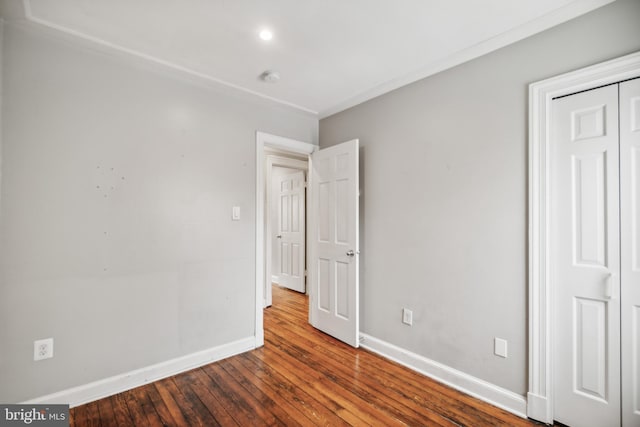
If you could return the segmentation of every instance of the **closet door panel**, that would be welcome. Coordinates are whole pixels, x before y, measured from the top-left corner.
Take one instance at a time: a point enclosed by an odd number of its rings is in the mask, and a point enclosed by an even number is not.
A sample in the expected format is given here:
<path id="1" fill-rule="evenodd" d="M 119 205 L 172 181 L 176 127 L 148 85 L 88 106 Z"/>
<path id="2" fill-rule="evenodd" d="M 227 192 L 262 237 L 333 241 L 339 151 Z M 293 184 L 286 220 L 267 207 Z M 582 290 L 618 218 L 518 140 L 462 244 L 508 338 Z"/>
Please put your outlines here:
<path id="1" fill-rule="evenodd" d="M 640 79 L 620 83 L 620 180 L 621 274 L 621 285 L 622 379 L 622 394 L 623 398 L 622 411 L 624 426 L 640 426 Z"/>
<path id="2" fill-rule="evenodd" d="M 612 85 L 553 100 L 552 140 L 550 156 L 551 172 L 551 275 L 554 303 L 554 347 L 553 364 L 554 386 L 554 418 L 567 425 L 587 427 L 620 426 L 620 375 L 619 208 L 619 184 L 618 86 Z"/>

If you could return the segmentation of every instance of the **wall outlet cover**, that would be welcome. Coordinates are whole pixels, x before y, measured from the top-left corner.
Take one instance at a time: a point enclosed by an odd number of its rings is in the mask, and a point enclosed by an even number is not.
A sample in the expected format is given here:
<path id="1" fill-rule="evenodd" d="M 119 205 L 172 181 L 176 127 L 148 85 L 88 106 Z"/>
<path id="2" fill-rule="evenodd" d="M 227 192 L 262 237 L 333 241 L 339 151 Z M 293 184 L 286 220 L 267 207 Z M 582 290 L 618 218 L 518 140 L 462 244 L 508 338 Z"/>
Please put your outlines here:
<path id="1" fill-rule="evenodd" d="M 47 338 L 49 339 L 35 340 L 34 343 L 34 361 L 37 361 L 45 359 L 52 358 L 53 356 L 53 338 Z"/>

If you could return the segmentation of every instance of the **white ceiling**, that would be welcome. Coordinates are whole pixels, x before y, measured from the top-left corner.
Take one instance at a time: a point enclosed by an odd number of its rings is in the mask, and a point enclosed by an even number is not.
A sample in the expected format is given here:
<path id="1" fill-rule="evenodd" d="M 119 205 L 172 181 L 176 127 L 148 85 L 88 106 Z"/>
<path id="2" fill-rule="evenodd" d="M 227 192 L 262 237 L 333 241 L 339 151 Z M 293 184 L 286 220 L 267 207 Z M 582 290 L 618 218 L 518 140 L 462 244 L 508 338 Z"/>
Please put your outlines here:
<path id="1" fill-rule="evenodd" d="M 271 0 L 24 0 L 26 16 L 31 21 L 95 41 L 109 47 L 136 54 L 218 83 L 274 100 L 324 117 L 368 99 L 523 38 L 608 3 L 613 0 Z M 282 78 L 278 83 L 265 83 L 258 78 L 264 70 L 277 70 Z M 260 41 L 258 32 L 268 26 L 275 35 L 271 42 Z"/>

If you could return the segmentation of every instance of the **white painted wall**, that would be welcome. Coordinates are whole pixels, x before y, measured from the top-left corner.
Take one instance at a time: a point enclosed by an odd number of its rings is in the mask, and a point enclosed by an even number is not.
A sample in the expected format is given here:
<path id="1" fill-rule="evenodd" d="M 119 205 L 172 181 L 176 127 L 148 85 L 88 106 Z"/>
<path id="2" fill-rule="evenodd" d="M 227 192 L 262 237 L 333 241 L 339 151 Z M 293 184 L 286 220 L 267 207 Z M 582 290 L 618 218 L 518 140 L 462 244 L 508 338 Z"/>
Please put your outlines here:
<path id="1" fill-rule="evenodd" d="M 320 146 L 325 147 L 358 137 L 361 145 L 361 329 L 367 334 L 522 395 L 526 393 L 527 365 L 527 241 L 527 140 L 527 86 L 531 82 L 640 50 L 640 0 L 621 0 L 565 24 L 320 121 Z M 493 356 L 493 337 L 508 340 L 508 359 Z M 400 323 L 402 307 L 413 309 L 413 328 Z"/>
<path id="2" fill-rule="evenodd" d="M 0 402 L 19 402 L 255 335 L 255 137 L 257 130 L 307 141 L 317 141 L 318 119 L 299 112 L 217 90 L 145 64 L 21 24 L 10 23 L 4 27 L 2 82 L 2 157 L 0 203 Z M 55 339 L 55 358 L 33 363 L 33 340 L 48 337 Z M 241 221 L 231 222 L 231 208 L 241 206 Z"/>

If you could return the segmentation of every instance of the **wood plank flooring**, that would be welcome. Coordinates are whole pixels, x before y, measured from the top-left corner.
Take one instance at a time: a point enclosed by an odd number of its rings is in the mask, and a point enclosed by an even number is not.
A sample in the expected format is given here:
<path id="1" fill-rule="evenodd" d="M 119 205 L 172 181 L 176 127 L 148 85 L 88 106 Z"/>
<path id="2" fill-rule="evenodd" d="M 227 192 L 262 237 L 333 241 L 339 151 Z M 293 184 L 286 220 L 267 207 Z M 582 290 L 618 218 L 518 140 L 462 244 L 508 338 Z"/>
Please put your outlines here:
<path id="1" fill-rule="evenodd" d="M 310 426 L 315 425 L 348 426 L 531 426 L 540 424 L 525 420 L 459 392 L 365 350 L 352 348 L 310 327 L 307 321 L 307 299 L 303 295 L 273 286 L 273 306 L 265 311 L 265 347 L 233 357 L 94 402 L 71 409 L 71 426 Z"/>

